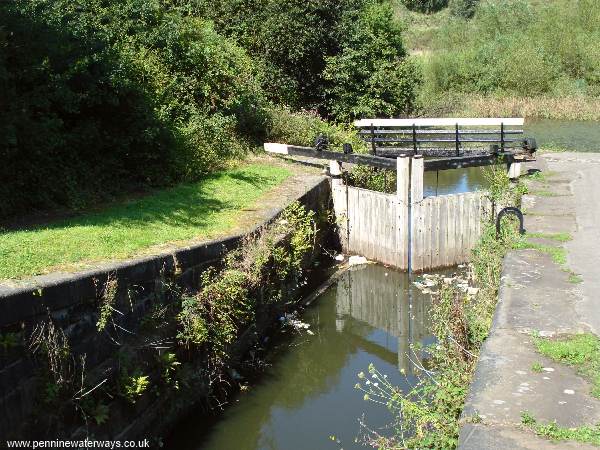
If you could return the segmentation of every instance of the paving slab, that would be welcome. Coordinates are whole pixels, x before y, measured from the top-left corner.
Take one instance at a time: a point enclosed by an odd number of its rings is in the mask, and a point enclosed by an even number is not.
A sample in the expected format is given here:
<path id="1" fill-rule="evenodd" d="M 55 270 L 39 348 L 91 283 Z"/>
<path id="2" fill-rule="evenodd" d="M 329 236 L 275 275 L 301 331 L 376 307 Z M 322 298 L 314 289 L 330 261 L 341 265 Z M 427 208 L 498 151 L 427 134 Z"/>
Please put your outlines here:
<path id="1" fill-rule="evenodd" d="M 498 303 L 490 335 L 484 344 L 463 413 L 459 449 L 585 449 L 598 447 L 572 442 L 552 442 L 536 435 L 521 425 L 521 412 L 528 411 L 541 423 L 557 422 L 562 427 L 573 427 L 600 423 L 600 401 L 591 395 L 592 385 L 577 374 L 574 368 L 554 362 L 535 351 L 533 330 L 546 337 L 583 332 L 600 332 L 600 154 L 565 153 L 544 155 L 534 167 L 544 172 L 543 178 L 527 182 L 531 194 L 524 196 L 525 227 L 529 233 L 569 233 L 574 238 L 565 244 L 542 237 L 527 239 L 540 245 L 563 246 L 567 252 L 567 263 L 564 268 L 555 263 L 549 255 L 534 249 L 513 251 L 505 258 Z M 581 275 L 584 281 L 577 285 L 569 282 L 570 270 Z M 532 370 L 534 363 L 544 366 L 541 374 Z M 471 417 L 481 417 L 481 423 L 470 423 Z"/>
<path id="2" fill-rule="evenodd" d="M 572 195 L 555 196 L 545 196 L 527 195 L 526 200 L 527 204 L 524 208 L 526 214 L 562 216 L 566 215 L 571 216 L 575 216 L 575 205 L 572 199 Z"/>
<path id="3" fill-rule="evenodd" d="M 576 312 L 576 304 L 579 299 L 576 286 L 568 281 L 569 274 L 551 260 L 550 255 L 534 250 L 519 250 L 508 254 L 505 259 L 501 285 L 499 293 L 499 301 L 495 313 L 492 334 L 498 329 L 507 329 L 522 332 L 538 331 L 559 334 L 589 331 L 581 321 Z"/>
<path id="4" fill-rule="evenodd" d="M 577 227 L 576 219 L 574 215 L 542 215 L 538 213 L 537 215 L 529 214 L 525 214 L 525 227 L 528 232 L 543 233 L 552 234 L 563 233 L 563 232 L 572 234 L 576 231 Z"/>
<path id="5" fill-rule="evenodd" d="M 598 450 L 595 446 L 573 442 L 553 442 L 545 438 L 539 437 L 528 431 L 517 429 L 519 428 L 496 426 L 492 427 L 474 424 L 467 424 L 463 427 L 464 435 L 462 432 L 459 448 L 463 450 L 479 450 L 483 449 L 506 450 Z"/>

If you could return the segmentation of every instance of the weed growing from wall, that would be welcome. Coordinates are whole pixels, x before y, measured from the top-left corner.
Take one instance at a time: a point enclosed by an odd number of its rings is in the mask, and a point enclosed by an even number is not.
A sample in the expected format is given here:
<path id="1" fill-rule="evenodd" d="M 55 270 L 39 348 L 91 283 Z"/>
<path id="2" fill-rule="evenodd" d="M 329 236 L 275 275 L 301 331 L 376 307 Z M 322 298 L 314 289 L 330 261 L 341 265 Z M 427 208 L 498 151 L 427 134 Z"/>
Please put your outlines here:
<path id="1" fill-rule="evenodd" d="M 216 368 L 222 364 L 227 355 L 228 346 L 238 337 L 239 333 L 253 321 L 255 312 L 261 305 L 280 301 L 290 296 L 291 292 L 301 284 L 303 275 L 303 266 L 312 255 L 317 231 L 314 212 L 308 211 L 297 202 L 288 207 L 275 223 L 245 240 L 242 246 L 228 255 L 225 260 L 225 267 L 219 272 L 212 270 L 205 271 L 202 276 L 202 289 L 196 296 L 183 298 L 181 311 L 178 316 L 180 327 L 178 338 L 181 343 L 188 347 L 204 347 L 209 353 L 211 362 Z"/>
<path id="2" fill-rule="evenodd" d="M 99 317 L 96 325 L 99 332 L 104 330 L 112 316 L 114 309 L 113 304 L 115 303 L 118 287 L 118 282 L 114 275 L 110 273 L 104 286 L 100 300 Z"/>

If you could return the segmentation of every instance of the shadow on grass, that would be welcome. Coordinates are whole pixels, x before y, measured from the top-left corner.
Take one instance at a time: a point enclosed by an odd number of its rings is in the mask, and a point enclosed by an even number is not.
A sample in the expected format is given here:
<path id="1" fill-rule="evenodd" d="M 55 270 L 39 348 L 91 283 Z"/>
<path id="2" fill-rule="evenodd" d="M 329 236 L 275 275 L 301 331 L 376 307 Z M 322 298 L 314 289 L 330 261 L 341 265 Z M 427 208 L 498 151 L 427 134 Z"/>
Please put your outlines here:
<path id="1" fill-rule="evenodd" d="M 101 210 L 85 212 L 69 218 L 47 223 L 42 223 L 32 227 L 21 228 L 28 231 L 59 229 L 82 226 L 95 226 L 102 227 L 106 226 L 127 228 L 132 227 L 146 226 L 157 223 L 169 226 L 197 227 L 202 228 L 211 222 L 211 216 L 221 211 L 238 209 L 241 204 L 240 199 L 219 198 L 215 188 L 218 182 L 223 181 L 224 187 L 237 185 L 241 187 L 240 182 L 245 184 L 244 188 L 252 188 L 262 190 L 274 182 L 272 178 L 257 173 L 245 172 L 241 169 L 228 172 L 220 172 L 206 176 L 202 181 L 181 185 L 145 195 L 139 198 L 120 202 Z M 9 231 L 21 231 L 17 227 Z"/>

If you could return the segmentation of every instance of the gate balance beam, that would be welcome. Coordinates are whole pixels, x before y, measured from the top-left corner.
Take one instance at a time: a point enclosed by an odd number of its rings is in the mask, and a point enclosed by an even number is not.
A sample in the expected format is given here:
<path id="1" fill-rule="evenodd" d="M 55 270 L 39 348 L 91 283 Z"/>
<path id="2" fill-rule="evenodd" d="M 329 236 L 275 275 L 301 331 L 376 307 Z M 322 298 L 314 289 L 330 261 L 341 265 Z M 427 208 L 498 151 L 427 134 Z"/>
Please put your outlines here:
<path id="1" fill-rule="evenodd" d="M 351 153 L 349 154 L 324 150 L 316 150 L 310 147 L 291 146 L 291 145 L 275 143 L 264 143 L 265 152 L 287 155 L 309 157 L 318 159 L 331 160 L 354 164 L 359 164 L 366 165 L 382 169 L 396 170 L 396 160 L 394 159 L 365 154 Z M 501 164 L 512 164 L 515 160 L 513 152 L 501 152 L 494 155 L 465 156 L 434 159 L 428 159 L 424 161 L 424 171 L 433 171 L 482 166 Z"/>

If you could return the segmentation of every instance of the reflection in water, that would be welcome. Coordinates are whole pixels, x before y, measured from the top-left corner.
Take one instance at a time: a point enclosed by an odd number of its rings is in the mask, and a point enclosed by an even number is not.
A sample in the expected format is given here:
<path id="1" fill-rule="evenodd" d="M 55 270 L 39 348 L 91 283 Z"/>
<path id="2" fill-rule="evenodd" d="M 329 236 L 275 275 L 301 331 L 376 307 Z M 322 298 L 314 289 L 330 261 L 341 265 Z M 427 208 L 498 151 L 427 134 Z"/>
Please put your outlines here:
<path id="1" fill-rule="evenodd" d="M 296 336 L 276 350 L 269 368 L 260 380 L 248 393 L 240 395 L 215 422 L 207 425 L 201 414 L 188 420 L 176 429 L 169 448 L 186 449 L 249 449 L 340 449 L 328 436 L 334 435 L 341 439 L 343 449 L 364 448 L 353 441 L 359 432 L 358 418 L 363 412 L 367 422 L 374 427 L 385 426 L 393 420 L 385 407 L 366 402 L 355 388 L 358 372 L 367 370 L 369 362 L 388 375 L 393 383 L 405 388 L 413 379 L 407 353 L 410 341 L 429 341 L 427 334 L 427 314 L 428 298 L 409 285 L 407 275 L 375 264 L 348 271 L 304 312 L 303 320 L 309 323 L 314 335 L 304 334 Z M 409 376 L 404 377 L 399 372 L 398 368 L 404 368 Z"/>
<path id="2" fill-rule="evenodd" d="M 377 329 L 387 341 L 375 344 L 386 349 L 387 353 L 380 352 L 379 356 L 383 359 L 387 356 L 387 361 L 412 375 L 412 367 L 409 363 L 409 342 L 423 342 L 427 336 L 429 296 L 407 284 L 406 274 L 384 270 L 377 266 L 368 266 L 360 270 L 352 270 L 345 273 L 338 283 L 336 307 L 336 328 L 342 332 L 345 326 L 356 326 L 356 322 Z M 393 345 L 388 341 L 392 337 Z"/>
<path id="3" fill-rule="evenodd" d="M 481 189 L 485 189 L 488 185 L 483 174 L 485 167 L 473 167 L 462 169 L 454 169 L 432 172 L 424 172 L 424 195 L 428 196 L 445 195 L 476 191 Z"/>

